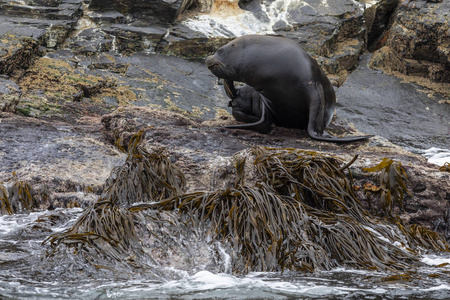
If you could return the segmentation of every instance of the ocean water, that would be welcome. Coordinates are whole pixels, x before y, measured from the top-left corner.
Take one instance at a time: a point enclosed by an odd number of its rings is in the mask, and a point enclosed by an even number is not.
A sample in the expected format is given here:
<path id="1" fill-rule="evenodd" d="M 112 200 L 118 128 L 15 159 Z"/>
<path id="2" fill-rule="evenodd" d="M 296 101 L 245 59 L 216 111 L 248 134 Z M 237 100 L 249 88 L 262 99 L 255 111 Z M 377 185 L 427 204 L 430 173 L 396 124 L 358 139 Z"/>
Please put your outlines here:
<path id="1" fill-rule="evenodd" d="M 49 234 L 61 231 L 71 226 L 81 214 L 82 209 L 59 209 L 55 211 L 37 212 L 7 216 L 0 216 L 0 299 L 450 299 L 450 254 L 427 254 L 422 257 L 423 266 L 416 272 L 399 274 L 341 268 L 313 273 L 283 272 L 252 273 L 238 277 L 228 273 L 215 273 L 205 270 L 194 272 L 187 270 L 170 270 L 178 275 L 176 279 L 163 278 L 149 280 L 144 277 L 138 278 L 108 278 L 92 275 L 76 280 L 55 279 L 53 271 L 40 272 L 46 247 L 41 243 Z M 31 230 L 52 214 L 60 217 L 60 224 L 51 229 L 37 234 Z M 61 272 L 56 265 L 54 272 Z"/>

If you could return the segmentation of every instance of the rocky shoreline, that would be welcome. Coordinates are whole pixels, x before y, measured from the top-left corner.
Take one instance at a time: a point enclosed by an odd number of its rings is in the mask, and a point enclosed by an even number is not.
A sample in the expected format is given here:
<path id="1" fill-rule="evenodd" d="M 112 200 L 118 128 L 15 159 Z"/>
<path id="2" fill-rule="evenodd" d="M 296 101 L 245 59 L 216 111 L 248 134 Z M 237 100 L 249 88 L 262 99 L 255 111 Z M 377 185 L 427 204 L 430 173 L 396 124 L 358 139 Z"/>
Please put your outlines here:
<path id="1" fill-rule="evenodd" d="M 373 52 L 368 64 L 419 82 L 427 87 L 386 79 L 373 93 L 396 90 L 398 85 L 405 84 L 435 104 L 427 118 L 443 118 L 440 127 L 430 124 L 422 139 L 413 136 L 410 140 L 427 146 L 428 135 L 434 132 L 433 145 L 448 148 L 448 101 L 450 93 L 449 21 L 449 4 L 416 2 L 407 5 L 394 1 L 377 1 L 372 5 L 343 0 L 327 7 L 314 7 L 313 2 L 300 8 L 288 6 L 288 17 L 273 24 L 270 33 L 280 34 L 298 41 L 316 58 L 339 89 L 337 93 L 340 107 L 330 129 L 335 134 L 357 134 L 359 130 L 379 135 L 368 142 L 338 145 L 313 141 L 301 130 L 276 128 L 268 135 L 236 130 L 222 129 L 222 125 L 234 122 L 226 109 L 227 99 L 216 79 L 204 66 L 203 57 L 235 36 L 218 21 L 213 25 L 221 35 L 211 36 L 188 27 L 188 21 L 202 15 L 214 15 L 217 9 L 229 5 L 229 11 L 241 14 L 240 6 L 258 20 L 270 19 L 274 7 L 259 7 L 251 1 L 228 2 L 176 1 L 155 11 L 155 4 L 146 6 L 144 1 L 27 0 L 23 1 L 0 1 L 0 182 L 9 187 L 16 178 L 29 182 L 34 189 L 37 201 L 36 209 L 79 206 L 86 207 L 97 199 L 113 167 L 122 164 L 126 156 L 114 145 L 117 141 L 124 143 L 139 130 L 146 129 L 146 145 L 150 148 L 163 148 L 174 163 L 185 172 L 189 191 L 207 190 L 228 184 L 224 179 L 233 165 L 235 154 L 257 145 L 269 147 L 307 149 L 338 156 L 348 162 L 356 153 L 360 156 L 351 168 L 357 187 L 379 184 L 376 174 L 363 172 L 362 168 L 377 165 L 385 156 L 401 162 L 408 176 L 407 186 L 413 196 L 405 196 L 405 211 L 402 218 L 438 231 L 450 240 L 450 173 L 439 171 L 439 167 L 428 163 L 424 157 L 411 153 L 396 145 L 410 146 L 394 134 L 384 137 L 383 132 L 400 127 L 415 115 L 408 115 L 377 132 L 363 126 L 367 114 L 359 115 L 351 96 L 371 97 L 364 85 L 355 85 L 356 80 L 351 73 L 360 62 L 360 55 L 368 49 Z M 367 111 L 382 119 L 383 110 L 368 107 Z M 389 110 L 403 110 L 402 104 Z M 364 198 L 364 188 L 357 192 Z"/>

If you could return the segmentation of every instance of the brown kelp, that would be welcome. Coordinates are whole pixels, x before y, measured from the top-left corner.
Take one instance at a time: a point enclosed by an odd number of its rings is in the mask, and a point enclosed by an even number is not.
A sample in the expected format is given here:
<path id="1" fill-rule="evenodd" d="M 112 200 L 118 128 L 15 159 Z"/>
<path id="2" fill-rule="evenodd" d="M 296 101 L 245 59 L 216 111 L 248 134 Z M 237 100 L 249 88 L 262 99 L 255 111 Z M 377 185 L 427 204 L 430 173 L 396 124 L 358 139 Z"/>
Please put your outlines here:
<path id="1" fill-rule="evenodd" d="M 415 248 L 419 247 L 436 251 L 449 251 L 450 249 L 443 236 L 419 224 L 407 224 L 394 212 L 395 204 L 404 211 L 404 206 L 403 202 L 405 193 L 412 196 L 411 192 L 407 189 L 406 184 L 407 174 L 401 163 L 385 157 L 377 166 L 362 169 L 367 172 L 380 172 L 379 181 L 380 179 L 380 186 L 376 188 L 366 188 L 365 192 L 369 199 L 371 194 L 375 194 L 380 195 L 381 205 L 384 214 L 389 221 L 398 227 L 405 237 L 409 246 Z"/>
<path id="2" fill-rule="evenodd" d="M 71 229 L 47 238 L 54 252 L 64 247 L 81 251 L 86 258 L 103 256 L 115 261 L 123 260 L 125 256 L 129 264 L 136 264 L 138 258 L 147 254 L 152 245 L 139 240 L 136 231 L 151 236 L 161 251 L 183 247 L 183 241 L 195 236 L 206 243 L 220 242 L 230 250 L 233 272 L 298 270 L 303 271 L 328 270 L 334 267 L 344 265 L 356 268 L 397 271 L 405 271 L 413 268 L 418 262 L 419 249 L 448 250 L 447 242 L 438 235 L 414 225 L 406 225 L 392 212 L 388 218 L 373 217 L 363 206 L 354 192 L 350 167 L 357 157 L 347 163 L 338 158 L 310 151 L 256 147 L 245 153 L 250 155 L 236 157 L 236 176 L 229 179 L 232 187 L 210 191 L 201 191 L 184 194 L 184 176 L 159 152 L 148 152 L 141 144 L 143 132 L 130 139 L 128 148 L 129 154 L 124 169 L 129 171 L 113 171 L 104 192 L 96 205 L 88 209 Z M 400 197 L 399 187 L 404 188 L 404 184 L 384 184 L 392 197 Z M 128 210 L 119 207 L 132 205 Z M 245 173 L 252 173 L 250 181 Z M 155 182 L 157 188 L 148 188 Z M 142 182 L 134 178 L 146 178 Z M 183 237 L 169 236 L 174 233 Z M 95 265 L 95 259 L 90 259 L 91 263 Z"/>
<path id="3" fill-rule="evenodd" d="M 43 244 L 50 243 L 52 250 L 49 255 L 54 254 L 63 244 L 67 247 L 73 248 L 73 253 L 81 253 L 85 259 L 95 265 L 99 258 L 108 258 L 111 260 L 122 261 L 125 257 L 129 263 L 133 263 L 137 256 L 143 253 L 137 236 L 135 232 L 132 215 L 126 209 L 117 207 L 106 201 L 101 201 L 87 208 L 73 226 L 64 232 L 55 234 L 46 239 Z"/>
<path id="4" fill-rule="evenodd" d="M 354 194 L 351 180 L 342 172 L 350 166 L 344 164 L 344 162 L 335 157 L 322 155 L 313 151 L 307 151 L 296 149 L 284 149 L 280 150 L 257 147 L 253 149 L 256 158 L 255 165 L 265 182 L 280 194 L 293 197 L 298 201 L 320 210 L 352 215 L 359 219 L 363 219 L 362 206 Z"/>
<path id="5" fill-rule="evenodd" d="M 8 192 L 5 186 L 1 184 L 0 185 L 0 214 L 4 215 L 5 214 L 13 214 L 12 208 L 8 198 Z"/>
<path id="6" fill-rule="evenodd" d="M 13 172 L 13 182 L 6 186 L 0 185 L 0 214 L 8 214 L 19 213 L 29 211 L 37 206 L 36 200 L 35 199 L 34 190 L 30 183 L 26 181 L 19 179 L 17 175 Z"/>
<path id="7" fill-rule="evenodd" d="M 326 270 L 341 265 L 349 265 L 360 268 L 381 269 L 388 269 L 392 270 L 408 268 L 415 257 L 411 252 L 401 250 L 385 240 L 379 238 L 353 218 L 345 215 L 320 211 L 303 204 L 291 197 L 276 195 L 268 186 L 250 187 L 241 185 L 236 188 L 207 193 L 193 193 L 146 205 L 148 207 L 172 210 L 175 206 L 179 211 L 188 214 L 188 226 L 204 228 L 205 234 L 213 239 L 231 245 L 233 250 L 232 257 L 234 272 L 241 273 L 251 271 L 275 271 L 287 269 L 303 271 Z M 130 208 L 134 211 L 144 209 L 145 205 Z"/>
<path id="8" fill-rule="evenodd" d="M 405 180 L 407 179 L 407 175 L 401 163 L 385 157 L 379 164 L 371 168 L 363 168 L 364 171 L 369 172 L 380 172 L 380 188 L 376 190 L 370 189 L 366 189 L 366 195 L 370 195 L 371 192 L 376 192 L 380 194 L 381 203 L 381 207 L 384 213 L 391 216 L 393 215 L 394 208 L 395 204 L 404 210 L 403 202 L 405 193 L 411 195 L 405 184 Z"/>
<path id="9" fill-rule="evenodd" d="M 152 201 L 175 195 L 183 191 L 185 184 L 184 176 L 161 151 L 150 152 L 141 146 L 144 131 L 141 131 L 131 138 L 128 148 L 129 152 L 126 162 L 121 166 L 112 170 L 110 177 L 106 182 L 103 192 L 98 201 L 92 206 L 87 208 L 73 226 L 63 232 L 52 235 L 42 243 L 50 243 L 51 250 L 47 253 L 51 256 L 62 249 L 73 249 L 74 253 L 81 253 L 86 260 L 95 266 L 95 260 L 102 259 L 118 262 L 126 262 L 130 265 L 138 266 L 135 261 L 145 255 L 136 233 L 132 214 L 121 206 L 128 206 L 132 203 Z"/>
<path id="10" fill-rule="evenodd" d="M 439 171 L 444 172 L 450 172 L 450 163 L 446 162 L 444 165 L 439 168 Z"/>
<path id="11" fill-rule="evenodd" d="M 128 147 L 128 156 L 126 161 L 123 165 L 113 169 L 109 178 L 107 179 L 101 199 L 108 199 L 116 205 L 127 206 L 133 203 L 138 202 L 158 201 L 176 195 L 181 194 L 185 188 L 185 179 L 183 174 L 170 160 L 161 149 L 150 152 L 141 145 L 145 132 L 141 130 L 130 139 Z"/>
<path id="12" fill-rule="evenodd" d="M 350 166 L 334 157 L 326 156 L 313 152 L 294 149 L 253 148 L 254 164 L 262 179 L 254 186 L 245 185 L 244 166 L 244 159 L 237 160 L 235 187 L 211 192 L 197 192 L 174 197 L 154 203 L 133 206 L 130 210 L 137 211 L 148 208 L 161 210 L 178 211 L 186 220 L 186 224 L 194 228 L 202 228 L 206 236 L 230 245 L 233 250 L 232 257 L 234 271 L 238 273 L 252 271 L 305 270 L 309 271 L 324 270 L 341 265 L 347 265 L 358 268 L 385 270 L 408 270 L 418 261 L 417 253 L 410 248 L 393 246 L 395 241 L 400 241 L 410 246 L 401 231 L 387 221 L 371 216 L 363 207 L 354 194 L 351 177 L 343 173 Z M 418 243 L 425 247 L 430 245 Z"/>

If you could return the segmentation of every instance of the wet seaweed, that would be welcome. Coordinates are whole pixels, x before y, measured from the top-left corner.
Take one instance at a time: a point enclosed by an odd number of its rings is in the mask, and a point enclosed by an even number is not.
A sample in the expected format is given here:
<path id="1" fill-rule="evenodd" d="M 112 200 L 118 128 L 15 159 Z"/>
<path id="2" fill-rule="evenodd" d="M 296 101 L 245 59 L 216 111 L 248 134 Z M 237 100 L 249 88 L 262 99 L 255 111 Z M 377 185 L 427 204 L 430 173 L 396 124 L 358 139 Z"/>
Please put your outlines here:
<path id="1" fill-rule="evenodd" d="M 121 262 L 125 259 L 128 263 L 133 264 L 137 256 L 144 254 L 135 231 L 133 218 L 130 212 L 126 209 L 117 207 L 106 201 L 101 201 L 87 208 L 82 215 L 71 228 L 63 232 L 52 235 L 45 240 L 43 244 L 49 243 L 52 250 L 48 252 L 48 256 L 51 256 L 58 252 L 63 245 L 73 249 L 74 254 L 81 253 L 86 260 L 94 265 L 101 258 L 106 258 L 112 261 L 117 261 Z"/>
<path id="2" fill-rule="evenodd" d="M 34 189 L 28 181 L 20 180 L 15 173 L 13 173 L 13 182 L 6 186 L 0 185 L 0 214 L 9 214 L 20 213 L 30 211 L 37 206 Z"/>
<path id="3" fill-rule="evenodd" d="M 107 199 L 115 204 L 113 205 L 128 206 L 133 203 L 140 202 L 157 201 L 180 194 L 184 191 L 186 184 L 184 175 L 171 161 L 164 153 L 164 150 L 160 149 L 150 152 L 141 145 L 145 133 L 142 129 L 130 139 L 128 147 L 128 156 L 126 161 L 123 165 L 113 169 L 110 176 L 107 180 L 101 198 Z"/>
<path id="4" fill-rule="evenodd" d="M 122 171 L 113 171 L 104 192 L 96 205 L 87 209 L 76 223 L 67 231 L 50 236 L 45 242 L 51 244 L 52 254 L 65 246 L 83 254 L 93 265 L 99 256 L 106 257 L 113 261 L 122 261 L 126 256 L 128 263 L 137 265 L 136 259 L 146 254 L 136 233 L 136 228 L 154 237 L 161 245 L 165 243 L 183 249 L 178 238 L 170 235 L 165 226 L 179 228 L 180 234 L 198 237 L 209 243 L 220 241 L 230 249 L 233 272 L 240 274 L 252 271 L 281 271 L 285 270 L 308 271 L 325 270 L 344 265 L 356 268 L 396 271 L 406 271 L 414 268 L 419 261 L 418 248 L 448 250 L 446 242 L 437 234 L 415 225 L 405 225 L 399 217 L 381 218 L 370 215 L 354 194 L 350 167 L 356 158 L 348 162 L 315 152 L 295 149 L 279 149 L 259 147 L 252 148 L 254 165 L 248 164 L 249 158 L 237 158 L 234 187 L 212 191 L 201 191 L 184 194 L 184 178 L 179 170 L 173 169 L 169 159 L 158 152 L 151 153 L 141 146 L 143 132 L 139 132 L 136 136 L 132 137 L 127 150 L 129 154 Z M 383 183 L 392 198 L 403 196 L 405 183 L 395 176 L 405 174 L 392 162 L 388 170 L 386 163 L 377 167 L 389 176 Z M 251 186 L 245 182 L 247 167 L 254 168 L 259 177 Z M 143 210 L 152 210 L 141 224 L 137 219 L 142 218 Z M 397 179 L 396 184 L 386 183 L 389 178 Z M 157 182 L 156 189 L 145 186 Z"/>
<path id="5" fill-rule="evenodd" d="M 0 212 L 2 215 L 9 214 L 9 215 L 13 214 L 13 211 L 10 203 L 8 197 L 8 192 L 5 186 L 1 184 L 0 185 Z"/>
<path id="6" fill-rule="evenodd" d="M 94 205 L 87 208 L 72 227 L 62 232 L 50 236 L 42 243 L 50 245 L 49 257 L 62 250 L 60 249 L 72 248 L 75 254 L 80 252 L 86 260 L 95 266 L 96 259 L 105 258 L 111 261 L 121 262 L 126 261 L 129 265 L 137 267 L 139 265 L 135 261 L 139 258 L 146 256 L 136 234 L 132 213 L 126 207 L 133 203 L 159 200 L 182 193 L 185 187 L 185 179 L 181 171 L 173 165 L 169 158 L 160 151 L 149 152 L 141 145 L 145 131 L 140 131 L 130 139 L 127 159 L 123 165 L 112 170 L 111 174 L 98 201 Z"/>
<path id="7" fill-rule="evenodd" d="M 130 210 L 134 212 L 147 208 L 167 210 L 171 211 L 175 210 L 188 215 L 187 225 L 194 228 L 202 228 L 210 239 L 230 244 L 233 250 L 233 268 L 235 273 L 243 273 L 253 271 L 281 271 L 285 269 L 303 271 L 327 270 L 340 265 L 347 265 L 359 268 L 391 270 L 403 270 L 409 268 L 416 259 L 413 252 L 401 250 L 385 239 L 377 237 L 383 235 L 374 228 L 370 230 L 350 216 L 321 211 L 304 204 L 291 197 L 277 195 L 272 189 L 264 184 L 258 187 L 240 186 L 235 188 L 213 192 L 203 192 L 187 194 L 158 202 L 133 206 Z"/>
<path id="8" fill-rule="evenodd" d="M 340 265 L 347 265 L 358 268 L 382 270 L 407 270 L 418 260 L 414 251 L 393 246 L 394 241 L 401 239 L 401 231 L 386 227 L 387 222 L 371 217 L 356 198 L 352 190 L 351 180 L 343 172 L 352 162 L 346 164 L 338 159 L 311 152 L 292 149 L 274 149 L 255 147 L 252 152 L 256 156 L 255 166 L 261 175 L 262 181 L 253 186 L 244 185 L 244 159 L 237 160 L 235 187 L 228 189 L 211 192 L 197 192 L 174 197 L 153 203 L 135 205 L 129 209 L 133 212 L 149 209 L 176 211 L 182 216 L 187 216 L 186 224 L 193 228 L 202 228 L 210 240 L 218 240 L 230 245 L 233 250 L 232 257 L 234 272 L 294 270 L 303 271 L 327 270 Z"/>
<path id="9" fill-rule="evenodd" d="M 402 166 L 401 163 L 388 158 L 383 158 L 382 162 L 375 166 L 370 168 L 363 168 L 364 171 L 369 172 L 380 172 L 380 186 L 379 190 L 367 189 L 366 194 L 373 192 L 380 193 L 381 207 L 385 214 L 392 216 L 394 213 L 394 209 L 395 205 L 399 206 L 403 211 L 404 209 L 403 201 L 405 193 L 412 196 L 411 192 L 407 188 L 405 182 L 407 178 L 406 172 Z"/>
<path id="10" fill-rule="evenodd" d="M 347 177 L 342 171 L 349 168 L 350 164 L 342 165 L 345 163 L 336 157 L 326 156 L 313 151 L 307 151 L 296 149 L 274 149 L 259 147 L 253 148 L 253 153 L 256 157 L 255 165 L 263 180 L 280 194 L 293 197 L 298 201 L 317 209 L 332 212 L 352 215 L 361 221 L 365 220 L 366 212 L 354 193 L 351 176 Z M 349 163 L 354 162 L 355 158 Z"/>
<path id="11" fill-rule="evenodd" d="M 423 250 L 432 250 L 438 252 L 450 252 L 450 246 L 442 235 L 423 226 L 419 224 L 405 224 L 397 215 L 395 223 L 404 235 L 408 243 L 411 247 L 418 248 L 423 248 Z"/>
<path id="12" fill-rule="evenodd" d="M 439 171 L 444 172 L 450 172 L 450 163 L 448 162 L 447 161 L 444 165 L 439 168 Z"/>
<path id="13" fill-rule="evenodd" d="M 376 194 L 380 196 L 381 203 L 381 207 L 387 219 L 391 223 L 395 224 L 400 230 L 406 239 L 408 246 L 415 249 L 420 248 L 424 250 L 443 251 L 449 251 L 450 247 L 442 235 L 427 228 L 419 224 L 409 224 L 402 220 L 394 211 L 395 204 L 404 210 L 403 200 L 405 194 L 412 196 L 412 193 L 407 189 L 406 185 L 407 175 L 405 170 L 400 163 L 388 158 L 384 158 L 380 164 L 370 168 L 362 168 L 367 172 L 380 172 L 380 186 L 366 185 L 365 192 L 369 199 L 371 194 Z"/>

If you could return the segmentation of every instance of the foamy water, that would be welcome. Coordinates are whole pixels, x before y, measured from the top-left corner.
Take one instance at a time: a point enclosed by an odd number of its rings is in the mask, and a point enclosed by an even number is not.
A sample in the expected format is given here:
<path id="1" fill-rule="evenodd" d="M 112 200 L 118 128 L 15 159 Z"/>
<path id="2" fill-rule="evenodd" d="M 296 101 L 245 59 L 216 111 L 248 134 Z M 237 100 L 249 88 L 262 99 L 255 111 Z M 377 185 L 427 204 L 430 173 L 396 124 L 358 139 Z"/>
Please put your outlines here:
<path id="1" fill-rule="evenodd" d="M 439 166 L 443 166 L 446 163 L 450 163 L 450 150 L 441 148 L 432 147 L 432 148 L 425 150 L 421 151 L 424 156 L 428 159 L 428 162 L 435 164 Z"/>
<path id="2" fill-rule="evenodd" d="M 450 299 L 450 284 L 448 278 L 434 275 L 438 272 L 450 272 L 450 254 L 434 255 L 424 255 L 421 261 L 425 264 L 416 275 L 425 280 L 416 281 L 386 282 L 386 278 L 396 274 L 342 268 L 314 273 L 280 272 L 253 273 L 243 276 L 237 276 L 226 273 L 216 274 L 206 270 L 192 273 L 187 270 L 170 270 L 178 274 L 179 279 L 173 280 L 164 279 L 156 280 L 131 280 L 88 276 L 85 280 L 69 281 L 59 281 L 37 276 L 30 276 L 28 272 L 33 272 L 32 268 L 26 271 L 27 262 L 38 262 L 44 255 L 41 236 L 23 238 L 21 232 L 35 225 L 37 220 L 56 213 L 67 218 L 61 225 L 52 228 L 52 232 L 59 232 L 71 226 L 81 214 L 82 209 L 58 209 L 60 210 L 37 212 L 7 216 L 0 216 L 0 286 L 0 298 L 20 299 L 24 298 L 37 299 L 297 299 L 301 298 L 316 299 L 399 299 L 417 298 L 422 299 Z M 222 248 L 221 255 L 225 258 L 230 256 Z M 15 268 L 16 263 L 20 266 Z"/>

